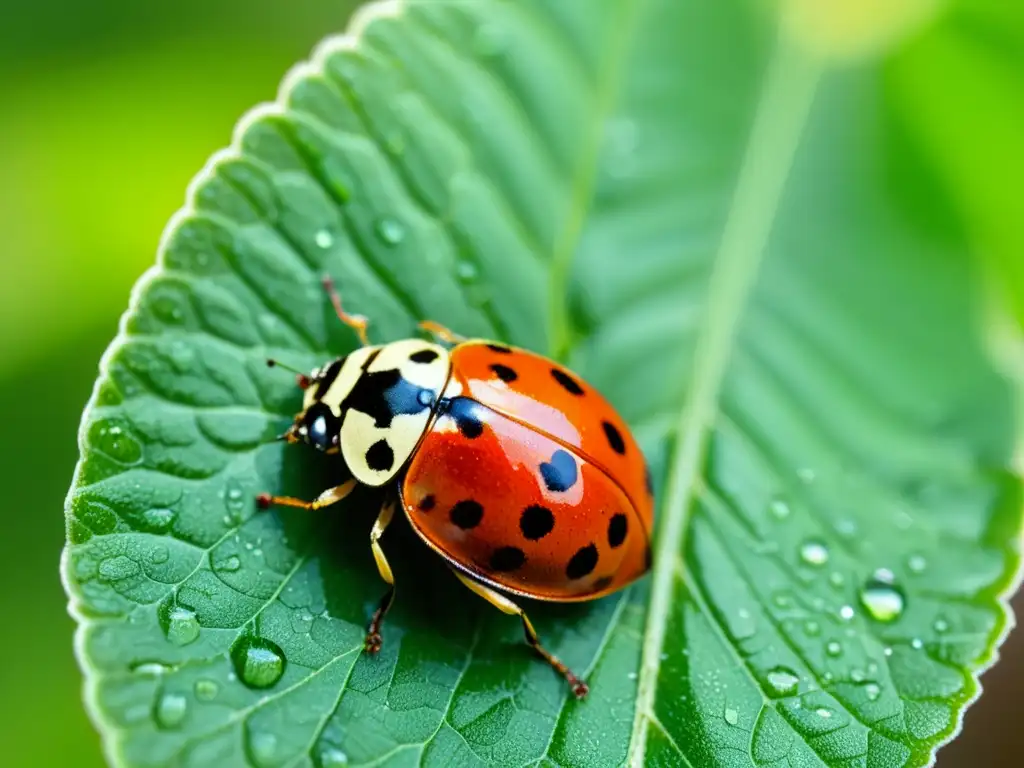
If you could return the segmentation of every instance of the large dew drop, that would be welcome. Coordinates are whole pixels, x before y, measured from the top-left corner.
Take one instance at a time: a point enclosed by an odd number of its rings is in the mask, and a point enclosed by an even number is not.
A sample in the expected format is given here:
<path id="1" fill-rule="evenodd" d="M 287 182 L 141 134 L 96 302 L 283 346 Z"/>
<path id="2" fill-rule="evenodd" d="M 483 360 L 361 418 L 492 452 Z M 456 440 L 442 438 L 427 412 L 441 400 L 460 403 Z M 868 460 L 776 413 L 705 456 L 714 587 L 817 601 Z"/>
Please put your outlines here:
<path id="1" fill-rule="evenodd" d="M 860 602 L 870 617 L 877 621 L 886 623 L 894 621 L 902 615 L 905 607 L 905 596 L 902 590 L 894 583 L 891 572 L 881 568 L 867 581 L 860 591 Z"/>
<path id="2" fill-rule="evenodd" d="M 286 664 L 284 653 L 277 644 L 267 639 L 246 634 L 239 638 L 231 648 L 231 658 L 238 677 L 246 686 L 256 689 L 270 688 L 282 677 Z"/>

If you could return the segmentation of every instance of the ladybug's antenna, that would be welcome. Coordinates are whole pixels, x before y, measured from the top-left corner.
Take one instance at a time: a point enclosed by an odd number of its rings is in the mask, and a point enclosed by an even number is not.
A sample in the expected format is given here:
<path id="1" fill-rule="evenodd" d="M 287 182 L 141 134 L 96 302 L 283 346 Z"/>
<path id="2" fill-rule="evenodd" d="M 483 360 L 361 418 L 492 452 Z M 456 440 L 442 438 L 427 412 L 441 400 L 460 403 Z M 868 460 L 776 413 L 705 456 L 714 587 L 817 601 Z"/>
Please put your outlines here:
<path id="1" fill-rule="evenodd" d="M 266 363 L 268 367 L 279 367 L 292 373 L 296 374 L 296 381 L 298 386 L 303 390 L 307 389 L 311 386 L 311 381 L 308 375 L 302 372 L 297 369 L 273 359 L 267 359 Z"/>
<path id="2" fill-rule="evenodd" d="M 323 286 L 328 295 L 341 322 L 354 330 L 363 346 L 370 346 L 367 334 L 368 320 L 365 316 L 350 314 L 344 311 L 339 294 L 330 275 L 324 275 L 322 279 Z"/>

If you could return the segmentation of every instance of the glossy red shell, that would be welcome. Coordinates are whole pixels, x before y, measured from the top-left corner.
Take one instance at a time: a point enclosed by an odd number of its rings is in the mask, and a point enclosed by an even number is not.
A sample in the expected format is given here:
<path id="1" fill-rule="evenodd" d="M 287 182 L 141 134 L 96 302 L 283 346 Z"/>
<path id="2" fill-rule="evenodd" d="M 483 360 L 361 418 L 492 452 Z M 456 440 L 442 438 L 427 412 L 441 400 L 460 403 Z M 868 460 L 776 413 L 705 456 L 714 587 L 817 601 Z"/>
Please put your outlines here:
<path id="1" fill-rule="evenodd" d="M 629 584 L 649 570 L 653 503 L 644 459 L 627 426 L 603 396 L 573 373 L 549 359 L 527 351 L 483 342 L 466 342 L 452 349 L 452 371 L 443 394 L 443 405 L 409 463 L 401 489 L 403 507 L 413 527 L 427 543 L 457 567 L 484 582 L 510 592 L 545 600 L 570 601 L 596 598 Z"/>

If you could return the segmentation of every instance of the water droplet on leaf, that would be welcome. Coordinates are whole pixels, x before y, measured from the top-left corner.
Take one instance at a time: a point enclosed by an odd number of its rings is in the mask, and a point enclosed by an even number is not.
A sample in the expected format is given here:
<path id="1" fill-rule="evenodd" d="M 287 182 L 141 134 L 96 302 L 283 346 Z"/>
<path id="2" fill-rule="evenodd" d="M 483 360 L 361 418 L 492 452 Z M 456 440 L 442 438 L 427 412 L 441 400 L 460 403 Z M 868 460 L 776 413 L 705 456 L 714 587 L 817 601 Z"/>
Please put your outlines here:
<path id="1" fill-rule="evenodd" d="M 239 679 L 250 688 L 263 689 L 274 685 L 283 675 L 286 663 L 284 653 L 277 644 L 267 639 L 246 634 L 239 638 L 231 648 L 231 658 Z"/>
<path id="2" fill-rule="evenodd" d="M 156 662 L 145 662 L 132 667 L 132 671 L 138 674 L 149 676 L 161 676 L 170 670 L 166 665 Z"/>
<path id="3" fill-rule="evenodd" d="M 151 531 L 160 532 L 165 531 L 173 522 L 176 516 L 176 512 L 167 508 L 153 508 L 146 511 L 143 515 L 144 523 Z"/>
<path id="4" fill-rule="evenodd" d="M 161 696 L 157 701 L 154 712 L 154 717 L 157 723 L 161 728 L 170 729 L 178 727 L 187 715 L 188 703 L 185 697 L 179 694 L 168 693 Z"/>
<path id="5" fill-rule="evenodd" d="M 320 229 L 315 235 L 314 239 L 317 246 L 322 249 L 329 249 L 334 243 L 334 235 L 327 229 Z"/>
<path id="6" fill-rule="evenodd" d="M 789 669 L 782 667 L 777 667 L 768 673 L 767 678 L 769 683 L 777 694 L 784 696 L 793 693 L 796 689 L 800 679 Z"/>
<path id="7" fill-rule="evenodd" d="M 727 707 L 724 711 L 724 718 L 726 722 L 730 725 L 736 725 L 738 722 L 738 712 L 735 708 Z"/>
<path id="8" fill-rule="evenodd" d="M 826 545 L 818 540 L 809 540 L 800 546 L 800 558 L 809 565 L 818 566 L 824 565 L 829 560 L 829 553 Z"/>
<path id="9" fill-rule="evenodd" d="M 842 620 L 846 621 L 850 621 L 854 616 L 854 609 L 849 605 L 842 605 L 839 610 L 839 615 Z"/>
<path id="10" fill-rule="evenodd" d="M 195 684 L 194 688 L 196 697 L 202 701 L 210 701 L 214 699 L 219 692 L 219 686 L 214 680 L 200 679 Z"/>
<path id="11" fill-rule="evenodd" d="M 234 555 L 230 555 L 222 560 L 213 563 L 213 570 L 220 572 L 232 573 L 238 571 L 241 566 L 241 562 L 238 556 Z"/>
<path id="12" fill-rule="evenodd" d="M 945 633 L 949 628 L 949 624 L 944 618 L 940 617 L 934 621 L 933 627 L 936 632 L 940 634 Z"/>
<path id="13" fill-rule="evenodd" d="M 774 517 L 779 520 L 787 518 L 790 514 L 791 510 L 787 502 L 781 498 L 776 498 L 769 504 L 769 510 Z"/>
<path id="14" fill-rule="evenodd" d="M 378 220 L 375 226 L 375 231 L 379 239 L 384 243 L 390 246 L 394 246 L 400 244 L 403 240 L 405 236 L 405 228 L 399 221 L 393 218 L 386 217 Z"/>
<path id="15" fill-rule="evenodd" d="M 905 598 L 902 590 L 893 583 L 893 574 L 886 569 L 879 569 L 865 584 L 860 592 L 860 602 L 871 617 L 875 620 L 881 622 L 893 622 L 901 616 L 905 607 Z"/>
<path id="16" fill-rule="evenodd" d="M 927 560 L 921 555 L 911 555 L 907 562 L 908 568 L 915 573 L 921 573 L 927 568 Z"/>
<path id="17" fill-rule="evenodd" d="M 259 767 L 274 765 L 278 747 L 277 737 L 273 734 L 268 732 L 260 731 L 248 735 L 248 742 L 249 748 L 253 762 Z"/>
<path id="18" fill-rule="evenodd" d="M 338 748 L 330 747 L 321 752 L 319 756 L 319 761 L 321 768 L 340 768 L 348 765 L 348 758 L 346 754 Z"/>
<path id="19" fill-rule="evenodd" d="M 98 422 L 91 427 L 92 444 L 99 450 L 115 461 L 125 464 L 135 464 L 141 457 L 141 446 L 120 426 L 103 422 Z"/>
<path id="20" fill-rule="evenodd" d="M 113 557 L 104 559 L 99 563 L 99 575 L 102 580 L 109 582 L 118 581 L 138 575 L 141 571 L 140 566 L 133 560 L 123 555 Z"/>
<path id="21" fill-rule="evenodd" d="M 815 713 L 820 717 L 826 719 L 832 717 L 832 711 L 826 708 L 822 707 L 815 710 Z"/>
<path id="22" fill-rule="evenodd" d="M 151 550 L 149 557 L 151 563 L 158 565 L 165 563 L 169 558 L 169 551 L 167 547 L 162 545 L 157 545 Z"/>
<path id="23" fill-rule="evenodd" d="M 827 654 L 832 658 L 839 657 L 842 653 L 842 645 L 837 641 L 828 641 L 825 649 Z"/>
<path id="24" fill-rule="evenodd" d="M 867 698 L 871 701 L 876 701 L 880 695 L 880 687 L 874 683 L 867 683 L 864 688 Z"/>
<path id="25" fill-rule="evenodd" d="M 178 646 L 188 645 L 198 638 L 200 631 L 200 625 L 194 612 L 181 606 L 173 606 L 168 613 L 165 629 L 168 640 Z"/>
<path id="26" fill-rule="evenodd" d="M 456 265 L 456 274 L 459 280 L 465 283 L 471 282 L 477 279 L 478 275 L 478 270 L 476 266 L 473 262 L 466 260 L 459 260 Z"/>
<path id="27" fill-rule="evenodd" d="M 923 641 L 919 638 L 912 638 L 911 645 L 915 650 L 919 650 L 923 648 Z"/>
<path id="28" fill-rule="evenodd" d="M 813 637 L 820 635 L 820 626 L 817 621 L 811 620 L 807 620 L 804 625 L 804 629 L 807 635 Z"/>

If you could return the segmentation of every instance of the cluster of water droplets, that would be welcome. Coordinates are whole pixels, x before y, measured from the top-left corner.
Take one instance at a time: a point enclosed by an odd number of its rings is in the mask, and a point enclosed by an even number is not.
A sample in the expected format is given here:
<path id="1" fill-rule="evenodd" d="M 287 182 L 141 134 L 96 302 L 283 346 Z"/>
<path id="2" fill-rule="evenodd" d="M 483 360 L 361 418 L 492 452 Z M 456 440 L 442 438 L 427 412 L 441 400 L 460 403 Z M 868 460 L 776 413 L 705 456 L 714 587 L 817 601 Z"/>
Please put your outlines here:
<path id="1" fill-rule="evenodd" d="M 129 434 L 123 425 L 110 421 L 100 421 L 93 424 L 90 433 L 92 446 L 110 458 L 122 464 L 135 464 L 141 459 L 142 451 L 140 444 Z"/>

